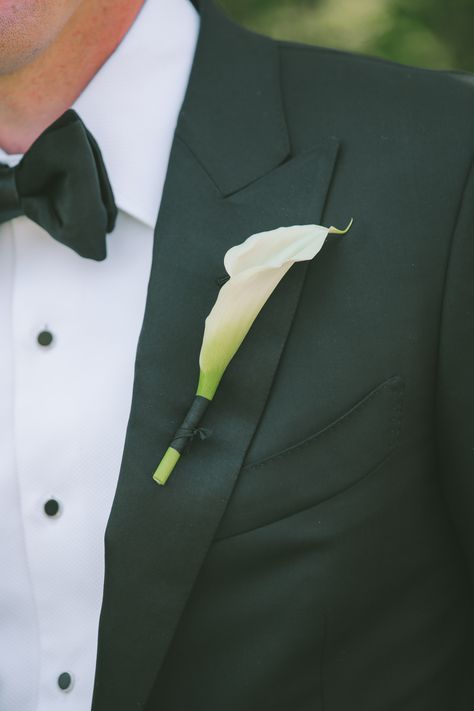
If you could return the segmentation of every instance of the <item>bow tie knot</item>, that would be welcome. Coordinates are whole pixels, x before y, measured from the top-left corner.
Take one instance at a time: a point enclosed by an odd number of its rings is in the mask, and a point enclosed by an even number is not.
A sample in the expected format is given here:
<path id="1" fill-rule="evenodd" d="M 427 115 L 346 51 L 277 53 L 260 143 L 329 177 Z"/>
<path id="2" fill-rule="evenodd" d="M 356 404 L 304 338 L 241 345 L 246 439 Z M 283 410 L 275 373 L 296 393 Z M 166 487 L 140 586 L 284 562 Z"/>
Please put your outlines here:
<path id="1" fill-rule="evenodd" d="M 117 213 L 112 190 L 98 145 L 77 114 L 73 110 L 69 110 L 39 136 L 16 167 L 0 166 L 0 223 L 24 215 L 36 222 L 60 242 L 72 248 L 81 256 L 99 261 L 106 257 L 106 233 L 113 231 Z"/>

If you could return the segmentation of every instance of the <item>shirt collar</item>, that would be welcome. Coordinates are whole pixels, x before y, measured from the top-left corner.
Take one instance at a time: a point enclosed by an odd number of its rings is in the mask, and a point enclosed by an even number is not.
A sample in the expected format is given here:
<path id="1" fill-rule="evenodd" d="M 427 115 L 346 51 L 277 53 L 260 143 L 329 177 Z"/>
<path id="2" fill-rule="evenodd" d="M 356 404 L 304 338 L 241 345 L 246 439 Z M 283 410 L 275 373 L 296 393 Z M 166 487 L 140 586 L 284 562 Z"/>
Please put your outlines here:
<path id="1" fill-rule="evenodd" d="M 146 0 L 135 21 L 118 47 L 92 79 L 73 106 L 100 146 L 118 208 L 128 213 L 151 227 L 155 226 L 176 123 L 186 89 L 193 60 L 199 27 L 199 15 L 188 0 Z"/>
<path id="2" fill-rule="evenodd" d="M 155 226 L 177 119 L 185 93 L 193 60 L 199 29 L 199 15 L 189 0 L 146 0 L 132 26 L 117 48 L 95 75 L 72 106 L 99 144 L 114 194 L 117 207 L 151 227 Z M 0 148 L 0 161 L 15 166 L 23 156 L 5 154 Z"/>

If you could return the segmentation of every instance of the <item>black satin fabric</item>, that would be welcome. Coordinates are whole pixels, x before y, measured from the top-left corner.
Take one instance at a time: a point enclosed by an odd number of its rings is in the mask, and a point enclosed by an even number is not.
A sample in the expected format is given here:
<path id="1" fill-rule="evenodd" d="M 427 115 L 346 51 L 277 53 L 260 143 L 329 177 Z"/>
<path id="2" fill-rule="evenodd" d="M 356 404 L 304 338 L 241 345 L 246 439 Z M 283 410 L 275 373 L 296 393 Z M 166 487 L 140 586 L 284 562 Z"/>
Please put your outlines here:
<path id="1" fill-rule="evenodd" d="M 40 225 L 58 241 L 71 248 L 83 257 L 99 261 L 106 258 L 106 234 L 114 229 L 117 213 L 112 190 L 98 144 L 74 110 L 68 110 L 38 137 L 15 168 L 0 165 L 0 223 L 24 215 Z"/>

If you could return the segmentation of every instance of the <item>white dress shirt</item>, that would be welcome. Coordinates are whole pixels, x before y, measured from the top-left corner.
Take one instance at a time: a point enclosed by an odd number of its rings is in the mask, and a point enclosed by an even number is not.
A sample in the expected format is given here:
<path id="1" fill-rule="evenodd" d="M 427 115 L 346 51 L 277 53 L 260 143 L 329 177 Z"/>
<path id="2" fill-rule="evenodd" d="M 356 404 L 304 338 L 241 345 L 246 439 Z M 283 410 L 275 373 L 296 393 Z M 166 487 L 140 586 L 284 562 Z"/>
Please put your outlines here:
<path id="1" fill-rule="evenodd" d="M 104 570 L 103 538 L 117 482 L 131 402 L 135 353 L 144 311 L 151 260 L 154 227 L 160 203 L 174 129 L 189 78 L 199 27 L 199 16 L 188 0 L 148 0 L 120 45 L 88 85 L 73 107 L 97 140 L 102 151 L 119 210 L 116 228 L 107 238 L 108 256 L 102 263 L 82 258 L 55 240 L 25 216 L 0 224 L 0 711 L 85 711 L 91 707 Z M 15 165 L 21 157 L 0 153 L 0 162 Z"/>

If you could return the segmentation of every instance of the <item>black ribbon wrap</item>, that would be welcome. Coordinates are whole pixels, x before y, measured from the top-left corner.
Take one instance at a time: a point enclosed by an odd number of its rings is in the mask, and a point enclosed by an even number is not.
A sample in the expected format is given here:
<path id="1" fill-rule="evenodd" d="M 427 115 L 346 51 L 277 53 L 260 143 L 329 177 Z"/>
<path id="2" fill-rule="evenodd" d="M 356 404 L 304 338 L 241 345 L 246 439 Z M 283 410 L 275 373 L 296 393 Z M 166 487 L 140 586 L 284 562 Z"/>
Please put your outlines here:
<path id="1" fill-rule="evenodd" d="M 183 453 L 195 436 L 199 436 L 202 441 L 211 435 L 211 430 L 200 427 L 201 420 L 210 402 L 210 400 L 201 396 L 196 395 L 189 409 L 183 422 L 175 434 L 170 446 L 181 454 Z"/>

